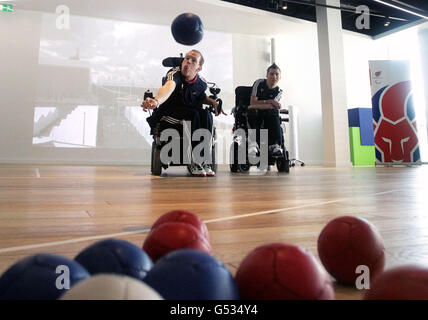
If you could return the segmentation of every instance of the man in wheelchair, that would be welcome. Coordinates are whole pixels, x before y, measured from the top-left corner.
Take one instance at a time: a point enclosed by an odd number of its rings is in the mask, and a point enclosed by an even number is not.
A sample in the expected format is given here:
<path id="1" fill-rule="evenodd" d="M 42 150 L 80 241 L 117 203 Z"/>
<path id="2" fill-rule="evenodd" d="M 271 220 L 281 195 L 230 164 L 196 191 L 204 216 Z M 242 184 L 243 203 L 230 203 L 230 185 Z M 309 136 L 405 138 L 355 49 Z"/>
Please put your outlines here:
<path id="1" fill-rule="evenodd" d="M 279 88 L 278 83 L 281 77 L 281 70 L 274 62 L 267 70 L 267 75 L 266 79 L 259 79 L 255 81 L 252 87 L 252 91 L 250 101 L 250 105 L 248 108 L 248 122 L 251 128 L 256 130 L 256 141 L 249 142 L 249 148 L 248 150 L 249 156 L 254 156 L 259 153 L 260 139 L 260 132 L 261 124 L 264 123 L 264 129 L 268 129 L 268 151 L 270 156 L 278 157 L 282 156 L 284 151 L 281 146 L 282 139 L 281 120 L 279 112 L 281 108 L 280 100 L 283 91 Z"/>
<path id="2" fill-rule="evenodd" d="M 204 59 L 201 53 L 196 50 L 192 50 L 187 53 L 182 62 L 181 66 L 177 66 L 168 72 L 162 87 L 158 90 L 157 95 L 153 98 L 147 97 L 141 105 L 145 112 L 149 109 L 157 109 L 152 116 L 147 118 L 149 125 L 153 128 L 158 123 L 162 121 L 168 123 L 172 126 L 180 124 L 182 120 L 190 121 L 191 125 L 191 137 L 196 130 L 201 128 L 209 130 L 212 136 L 213 130 L 213 118 L 211 113 L 208 109 L 204 109 L 202 105 L 207 104 L 212 106 L 217 117 L 219 105 L 216 100 L 206 95 L 207 83 L 197 73 L 202 70 Z M 215 176 L 211 164 L 206 162 L 198 163 L 192 155 L 191 163 L 188 167 L 190 174 L 197 176 Z M 198 145 L 199 141 L 192 141 L 192 150 Z M 204 159 L 208 158 L 211 159 L 210 155 L 204 155 Z"/>
<path id="3" fill-rule="evenodd" d="M 236 100 L 235 107 L 232 111 L 235 118 L 234 129 L 234 141 L 231 146 L 231 157 L 230 168 L 232 172 L 238 172 L 245 173 L 249 172 L 251 165 L 256 165 L 260 168 L 265 168 L 276 163 L 279 172 L 289 172 L 290 162 L 288 156 L 288 152 L 285 148 L 283 132 L 281 125 L 281 121 L 288 121 L 288 119 L 281 119 L 280 114 L 289 112 L 285 110 L 280 111 L 281 107 L 280 101 L 282 92 L 278 85 L 281 75 L 281 70 L 275 63 L 267 69 L 267 75 L 266 79 L 259 79 L 255 81 L 252 87 L 246 86 L 240 86 L 235 89 Z M 261 136 L 261 129 L 266 130 Z M 254 129 L 256 134 L 253 137 Z M 244 158 L 240 157 L 244 154 Z"/>

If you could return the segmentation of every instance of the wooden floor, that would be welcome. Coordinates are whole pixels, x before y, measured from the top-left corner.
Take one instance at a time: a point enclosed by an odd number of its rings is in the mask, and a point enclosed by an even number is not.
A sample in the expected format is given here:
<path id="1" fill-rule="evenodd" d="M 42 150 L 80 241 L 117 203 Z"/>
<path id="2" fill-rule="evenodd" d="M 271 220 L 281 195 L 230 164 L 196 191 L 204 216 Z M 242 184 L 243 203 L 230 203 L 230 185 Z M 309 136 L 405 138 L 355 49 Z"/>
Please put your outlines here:
<path id="1" fill-rule="evenodd" d="M 252 171 L 249 175 L 231 174 L 226 167 L 221 168 L 216 178 L 189 177 L 184 167 L 169 168 L 162 177 L 152 177 L 147 166 L 70 166 L 0 165 L 0 273 L 25 256 L 43 252 L 63 255 L 72 258 L 81 250 L 90 244 L 101 239 L 113 237 L 127 240 L 139 246 L 143 244 L 148 228 L 161 214 L 174 209 L 186 209 L 198 214 L 207 224 L 215 257 L 225 263 L 233 273 L 245 255 L 258 246 L 273 242 L 286 242 L 304 247 L 317 256 L 317 239 L 320 232 L 328 221 L 342 215 L 355 215 L 368 219 L 378 228 L 386 244 L 386 268 L 403 264 L 428 262 L 428 167 L 327 168 L 317 167 L 292 167 L 290 174 L 278 174 L 275 169 L 265 175 Z M 363 292 L 336 284 L 336 299 L 360 299 Z"/>

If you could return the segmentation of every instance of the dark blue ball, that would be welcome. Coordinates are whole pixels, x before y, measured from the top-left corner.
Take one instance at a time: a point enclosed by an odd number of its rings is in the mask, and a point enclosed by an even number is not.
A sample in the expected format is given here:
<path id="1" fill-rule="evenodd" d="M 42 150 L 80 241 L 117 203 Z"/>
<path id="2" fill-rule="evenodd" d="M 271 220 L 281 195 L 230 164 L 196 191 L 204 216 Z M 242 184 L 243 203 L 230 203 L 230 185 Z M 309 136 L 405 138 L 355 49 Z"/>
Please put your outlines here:
<path id="1" fill-rule="evenodd" d="M 75 257 L 75 260 L 87 269 L 91 274 L 106 273 L 111 273 L 125 275 L 141 280 L 145 277 L 148 271 L 153 267 L 153 263 L 149 256 L 139 247 L 127 241 L 118 239 L 107 239 L 95 243 L 86 248 Z"/>
<path id="2" fill-rule="evenodd" d="M 82 280 L 90 277 L 90 274 L 77 262 L 67 258 L 55 255 L 47 254 L 36 254 L 38 255 L 29 256 L 19 261 L 10 267 L 0 278 L 0 300 L 56 300 L 67 291 L 67 283 L 71 287 L 78 282 Z M 69 267 L 67 272 L 65 267 L 57 268 L 61 266 Z"/>
<path id="3" fill-rule="evenodd" d="M 233 277 L 227 268 L 219 261 L 207 253 L 198 250 L 188 249 L 177 250 L 161 258 L 147 275 L 143 281 L 153 288 L 167 300 L 239 300 L 239 293 Z"/>
<path id="4" fill-rule="evenodd" d="M 201 19 L 197 15 L 190 13 L 183 13 L 175 18 L 172 23 L 171 28 L 172 34 L 175 40 L 179 43 L 185 45 L 194 45 L 198 43 L 202 40 L 203 36 L 203 25 Z"/>

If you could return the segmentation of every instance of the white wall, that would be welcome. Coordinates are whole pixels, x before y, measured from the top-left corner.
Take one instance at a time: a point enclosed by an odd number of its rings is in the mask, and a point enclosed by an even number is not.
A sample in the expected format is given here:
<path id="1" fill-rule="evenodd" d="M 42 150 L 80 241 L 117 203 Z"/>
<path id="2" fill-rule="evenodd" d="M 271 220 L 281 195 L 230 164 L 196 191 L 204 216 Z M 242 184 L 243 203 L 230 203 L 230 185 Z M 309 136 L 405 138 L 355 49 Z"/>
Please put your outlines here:
<path id="1" fill-rule="evenodd" d="M 255 79 L 264 77 L 270 62 L 270 41 L 273 36 L 276 40 L 276 61 L 283 71 L 283 77 L 279 85 L 285 91 L 283 105 L 295 105 L 299 111 L 299 138 L 300 158 L 310 165 L 321 165 L 323 160 L 322 149 L 322 129 L 320 87 L 316 24 L 217 1 L 204 1 L 184 0 L 179 3 L 163 0 L 147 3 L 143 1 L 129 0 L 130 6 L 121 5 L 119 9 L 114 6 L 114 0 L 103 1 L 103 6 L 92 1 L 90 5 L 80 1 L 23 1 L 23 8 L 29 10 L 39 10 L 53 13 L 57 4 L 75 3 L 71 13 L 94 17 L 101 17 L 145 23 L 157 21 L 162 24 L 168 24 L 171 19 L 184 11 L 194 12 L 201 16 L 207 31 L 227 32 L 232 35 L 233 69 L 233 88 L 239 85 L 251 85 Z M 1 66 L 0 81 L 2 93 L 0 97 L 0 162 L 88 163 L 135 164 L 149 163 L 149 150 L 104 148 L 87 149 L 39 148 L 32 147 L 34 100 L 36 85 L 41 22 L 40 13 L 29 11 L 18 10 L 12 15 L 2 14 L 0 21 L 0 36 L 2 40 L 1 61 L 9 61 Z M 344 32 L 348 108 L 360 106 L 370 106 L 370 94 L 368 70 L 368 60 L 383 57 L 385 50 L 378 48 L 373 56 L 373 39 Z M 230 123 L 232 119 L 230 115 L 221 121 Z M 225 105 L 228 110 L 232 106 Z"/>
<path id="2" fill-rule="evenodd" d="M 344 42 L 345 60 L 348 109 L 355 108 L 371 108 L 371 93 L 369 71 L 369 60 L 383 60 L 386 56 L 386 48 L 377 46 L 371 38 L 361 35 L 349 32 L 344 32 L 343 35 Z"/>
<path id="3" fill-rule="evenodd" d="M 234 86 L 251 86 L 256 79 L 265 77 L 266 73 L 266 69 L 270 64 L 271 55 L 270 38 L 266 36 L 242 34 L 233 34 L 233 61 L 234 69 L 233 74 L 234 82 Z"/>
<path id="4" fill-rule="evenodd" d="M 299 147 L 299 153 L 298 157 L 303 160 L 309 165 L 314 164 L 319 165 L 323 162 L 322 139 L 321 103 L 320 80 L 320 76 L 318 56 L 316 24 L 308 24 L 300 26 L 299 33 L 284 27 L 284 32 L 279 35 L 275 35 L 276 53 L 276 63 L 282 68 L 282 78 L 280 82 L 280 86 L 284 91 L 282 102 L 285 106 L 292 105 L 297 108 L 299 115 L 298 141 Z"/>

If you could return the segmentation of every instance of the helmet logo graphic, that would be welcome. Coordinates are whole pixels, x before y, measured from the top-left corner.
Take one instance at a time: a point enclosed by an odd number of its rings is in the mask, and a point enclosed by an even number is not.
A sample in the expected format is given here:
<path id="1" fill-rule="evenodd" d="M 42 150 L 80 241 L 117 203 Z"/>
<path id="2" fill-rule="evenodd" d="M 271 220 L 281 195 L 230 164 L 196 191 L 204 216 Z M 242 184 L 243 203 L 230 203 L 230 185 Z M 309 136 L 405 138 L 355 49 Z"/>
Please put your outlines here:
<path id="1" fill-rule="evenodd" d="M 373 110 L 373 118 L 376 154 L 377 161 L 383 163 L 401 163 L 399 162 L 412 163 L 420 160 L 419 146 L 413 102 L 413 96 L 410 81 L 404 81 L 391 86 L 380 89 L 372 98 Z"/>

